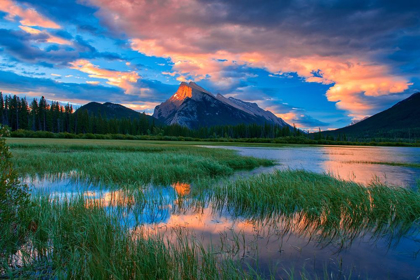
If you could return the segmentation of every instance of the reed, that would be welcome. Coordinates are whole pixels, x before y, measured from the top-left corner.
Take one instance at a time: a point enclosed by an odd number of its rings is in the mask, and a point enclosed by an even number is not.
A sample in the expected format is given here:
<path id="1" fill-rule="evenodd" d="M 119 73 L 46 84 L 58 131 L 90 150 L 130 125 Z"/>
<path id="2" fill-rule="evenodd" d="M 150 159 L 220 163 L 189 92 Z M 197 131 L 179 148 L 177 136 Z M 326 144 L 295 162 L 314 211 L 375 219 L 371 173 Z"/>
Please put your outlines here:
<path id="1" fill-rule="evenodd" d="M 179 181 L 191 181 L 201 178 L 211 178 L 232 175 L 235 170 L 246 169 L 251 169 L 262 165 L 266 166 L 273 165 L 274 161 L 240 156 L 234 151 L 219 149 L 210 149 L 192 146 L 178 145 L 161 145 L 142 143 L 136 143 L 121 141 L 104 141 L 99 140 L 88 142 L 77 140 L 65 140 L 56 139 L 45 144 L 38 142 L 21 144 L 17 143 L 11 144 L 12 152 L 14 156 L 13 162 L 16 170 L 21 177 L 42 177 L 51 174 L 64 174 L 75 179 L 80 179 L 93 182 L 144 184 L 152 182 L 158 184 L 168 184 Z"/>
<path id="2" fill-rule="evenodd" d="M 89 203 L 83 196 L 75 197 L 64 200 L 46 196 L 33 197 L 34 207 L 27 210 L 33 218 L 32 225 L 25 242 L 16 248 L 14 243 L 8 243 L 8 236 L 2 236 L 1 242 L 1 248 L 15 248 L 6 255 L 1 253 L 1 271 L 0 275 L 12 278 L 27 278 L 114 279 L 243 279 L 252 278 L 252 274 L 249 274 L 241 268 L 240 264 L 231 258 L 217 256 L 211 247 L 205 247 L 193 239 L 189 239 L 180 232 L 175 242 L 170 242 L 160 235 L 146 235 L 139 231 L 134 231 L 123 222 L 125 218 L 123 213 L 110 215 L 100 203 Z"/>

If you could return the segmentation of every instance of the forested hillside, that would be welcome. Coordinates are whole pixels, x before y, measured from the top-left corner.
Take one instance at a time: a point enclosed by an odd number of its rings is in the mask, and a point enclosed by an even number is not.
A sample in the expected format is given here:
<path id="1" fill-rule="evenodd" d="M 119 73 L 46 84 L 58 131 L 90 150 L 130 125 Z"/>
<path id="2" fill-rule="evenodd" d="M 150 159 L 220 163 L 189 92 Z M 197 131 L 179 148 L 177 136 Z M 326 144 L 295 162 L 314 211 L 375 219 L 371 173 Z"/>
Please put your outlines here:
<path id="1" fill-rule="evenodd" d="M 88 133 L 95 134 L 118 134 L 141 135 L 180 136 L 186 137 L 209 138 L 221 137 L 230 138 L 273 138 L 296 135 L 302 135 L 301 131 L 295 128 L 290 129 L 287 125 L 282 127 L 278 125 L 265 123 L 265 125 L 251 124 L 227 125 L 207 127 L 201 127 L 193 130 L 176 124 L 168 126 L 160 123 L 144 113 L 139 113 L 138 118 L 125 117 L 118 117 L 111 118 L 99 110 L 96 112 L 90 111 L 82 107 L 77 110 L 70 104 L 62 105 L 58 102 L 52 100 L 49 104 L 43 96 L 28 103 L 26 98 L 21 98 L 15 95 L 3 96 L 0 92 L 0 123 L 9 126 L 13 132 L 21 130 L 30 131 L 41 131 L 57 133 L 61 133 L 84 134 Z"/>

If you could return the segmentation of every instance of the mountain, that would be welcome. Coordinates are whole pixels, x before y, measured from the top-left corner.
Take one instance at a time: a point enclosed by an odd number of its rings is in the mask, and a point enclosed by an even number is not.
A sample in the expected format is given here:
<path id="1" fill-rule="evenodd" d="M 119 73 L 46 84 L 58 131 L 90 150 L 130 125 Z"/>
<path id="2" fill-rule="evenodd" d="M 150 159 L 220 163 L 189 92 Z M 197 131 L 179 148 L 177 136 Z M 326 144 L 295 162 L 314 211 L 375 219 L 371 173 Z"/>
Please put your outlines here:
<path id="1" fill-rule="evenodd" d="M 347 136 L 366 137 L 399 137 L 404 138 L 417 135 L 420 136 L 420 92 L 412 95 L 396 104 L 390 108 L 354 124 L 334 131 L 325 132 L 325 134 L 331 135 L 346 134 Z"/>
<path id="2" fill-rule="evenodd" d="M 193 82 L 188 83 L 182 82 L 174 95 L 164 102 L 156 107 L 153 116 L 168 125 L 174 124 L 178 124 L 192 129 L 205 126 L 226 125 L 251 124 L 253 123 L 260 124 L 270 123 L 282 126 L 289 125 L 281 119 L 277 117 L 272 113 L 259 108 L 257 104 L 245 102 L 234 98 L 227 98 L 219 94 L 215 96 L 211 93 Z"/>
<path id="3" fill-rule="evenodd" d="M 221 101 L 229 105 L 246 112 L 252 115 L 262 117 L 268 122 L 280 125 L 281 126 L 288 126 L 288 125 L 285 121 L 280 118 L 276 116 L 270 111 L 266 111 L 261 108 L 255 103 L 246 102 L 232 97 L 227 98 L 220 94 L 217 94 L 216 98 Z"/>
<path id="4" fill-rule="evenodd" d="M 135 119 L 140 117 L 141 113 L 138 112 L 121 105 L 108 102 L 102 104 L 97 102 L 91 102 L 80 107 L 77 111 L 86 110 L 90 113 L 94 113 L 95 114 L 99 112 L 104 116 L 109 119 L 120 119 L 124 118 L 129 119 Z M 154 119 L 150 116 L 146 116 L 150 120 Z"/>

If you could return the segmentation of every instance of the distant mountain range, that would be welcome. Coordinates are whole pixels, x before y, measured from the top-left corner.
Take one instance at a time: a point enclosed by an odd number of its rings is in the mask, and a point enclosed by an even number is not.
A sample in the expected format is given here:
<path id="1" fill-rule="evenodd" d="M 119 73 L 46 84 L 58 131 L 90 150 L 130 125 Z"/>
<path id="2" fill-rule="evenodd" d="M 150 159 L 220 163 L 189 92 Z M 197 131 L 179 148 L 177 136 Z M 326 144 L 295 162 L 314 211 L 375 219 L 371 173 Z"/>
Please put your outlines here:
<path id="1" fill-rule="evenodd" d="M 87 110 L 89 113 L 94 114 L 101 113 L 105 117 L 109 119 L 136 119 L 141 117 L 141 113 L 121 105 L 108 102 L 102 104 L 97 102 L 91 102 L 87 104 L 80 107 L 76 112 L 83 110 Z M 151 122 L 154 118 L 148 115 L 145 116 L 150 120 Z"/>
<path id="2" fill-rule="evenodd" d="M 153 116 L 146 116 L 150 121 L 155 120 L 156 124 L 164 124 L 169 125 L 176 124 L 193 129 L 207 126 L 249 124 L 275 124 L 281 126 L 291 126 L 283 120 L 275 116 L 272 112 L 262 109 L 255 103 L 246 102 L 232 97 L 227 98 L 220 94 L 214 95 L 193 82 L 188 83 L 182 82 L 175 94 L 155 108 Z M 384 111 L 349 126 L 335 130 L 322 132 L 326 135 L 345 135 L 361 138 L 384 137 L 398 137 L 403 138 L 412 137 L 420 137 L 420 92 L 415 94 Z M 100 113 L 108 118 L 127 118 L 132 119 L 140 117 L 140 113 L 118 104 L 90 102 L 77 110 L 86 110 L 91 113 Z"/>
<path id="3" fill-rule="evenodd" d="M 420 133 L 420 92 L 412 95 L 396 104 L 390 108 L 354 124 L 349 126 L 332 131 L 324 132 L 324 134 L 331 135 L 345 134 L 348 136 L 354 136 L 362 138 L 379 137 L 397 137 L 406 138 L 411 136 L 415 136 Z"/>
<path id="4" fill-rule="evenodd" d="M 219 125 L 258 124 L 262 125 L 266 123 L 275 124 L 281 126 L 290 126 L 280 118 L 276 117 L 272 112 L 263 110 L 255 103 L 246 102 L 231 97 L 227 98 L 220 94 L 216 96 L 193 82 L 188 83 L 182 82 L 175 94 L 167 100 L 156 107 L 153 116 L 167 125 L 178 124 L 192 129 L 207 126 L 207 127 Z"/>

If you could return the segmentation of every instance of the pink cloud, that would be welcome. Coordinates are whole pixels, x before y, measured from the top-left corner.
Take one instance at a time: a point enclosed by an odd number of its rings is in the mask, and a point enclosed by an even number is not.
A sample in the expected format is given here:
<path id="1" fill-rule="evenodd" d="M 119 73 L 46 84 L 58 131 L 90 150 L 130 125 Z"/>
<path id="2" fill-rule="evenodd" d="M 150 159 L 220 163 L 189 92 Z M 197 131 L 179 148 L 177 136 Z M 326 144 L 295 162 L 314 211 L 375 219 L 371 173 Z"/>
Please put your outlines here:
<path id="1" fill-rule="evenodd" d="M 42 31 L 28 26 L 20 26 L 18 27 L 30 34 L 35 34 L 35 35 L 39 34 L 43 34 L 47 36 L 47 37 L 46 41 L 49 43 L 53 43 L 66 45 L 70 45 L 73 44 L 69 41 L 59 37 L 51 35 L 51 34 L 46 31 Z"/>
<path id="2" fill-rule="evenodd" d="M 120 104 L 122 105 L 129 108 L 140 112 L 149 111 L 153 111 L 156 106 L 160 104 L 159 102 L 143 102 L 140 104 L 128 103 Z"/>
<path id="3" fill-rule="evenodd" d="M 224 77 L 223 70 L 230 66 L 243 65 L 265 69 L 271 73 L 296 73 L 308 82 L 332 85 L 326 94 L 329 101 L 336 103 L 337 108 L 348 111 L 350 116 L 359 118 L 370 114 L 377 109 L 377 102 L 371 102 L 372 98 L 403 92 L 411 85 L 406 77 L 395 75 L 389 66 L 375 63 L 371 59 L 375 53 L 348 48 L 338 51 L 334 45 L 323 43 L 325 37 L 320 37 L 316 34 L 301 35 L 288 28 L 268 28 L 253 26 L 249 22 L 235 23 L 225 20 L 225 10 L 221 7 L 192 0 L 181 1 L 177 0 L 157 1 L 136 1 L 90 0 L 91 3 L 99 7 L 98 16 L 116 30 L 124 30 L 132 39 L 131 48 L 146 55 L 170 58 L 174 64 L 173 70 L 179 80 L 199 80 L 208 78 L 218 86 L 226 87 L 248 77 Z"/>
<path id="4" fill-rule="evenodd" d="M 19 17 L 21 21 L 19 21 L 22 25 L 31 26 L 37 26 L 45 28 L 50 28 L 57 29 L 61 27 L 59 25 L 40 14 L 33 8 L 24 8 L 17 4 L 13 1 L 9 0 L 2 0 L 1 3 L 0 10 L 8 13 L 6 19 L 13 21 L 15 17 Z"/>
<path id="5" fill-rule="evenodd" d="M 101 82 L 97 81 L 86 81 L 87 84 L 96 85 L 97 85 Z"/>
<path id="6" fill-rule="evenodd" d="M 134 85 L 140 77 L 136 72 L 126 72 L 102 69 L 97 66 L 86 60 L 81 59 L 70 63 L 72 69 L 76 69 L 82 72 L 86 73 L 92 78 L 105 79 L 109 85 L 117 86 L 124 89 L 127 94 L 135 94 L 142 90 Z"/>

